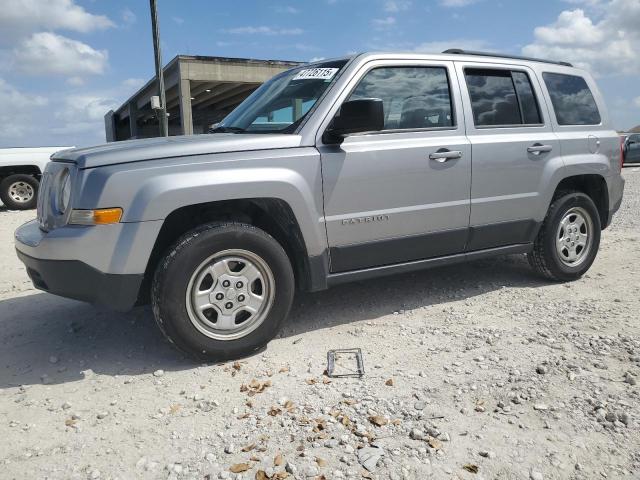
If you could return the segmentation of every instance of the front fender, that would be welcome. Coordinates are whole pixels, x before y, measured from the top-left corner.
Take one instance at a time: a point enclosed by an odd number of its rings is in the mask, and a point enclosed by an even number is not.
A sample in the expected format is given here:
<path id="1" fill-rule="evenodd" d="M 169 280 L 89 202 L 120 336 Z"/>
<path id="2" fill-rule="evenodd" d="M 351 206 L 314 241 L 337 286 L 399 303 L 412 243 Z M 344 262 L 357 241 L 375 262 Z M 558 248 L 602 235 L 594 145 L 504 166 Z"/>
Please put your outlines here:
<path id="1" fill-rule="evenodd" d="M 322 221 L 322 186 L 319 154 L 315 148 L 301 148 L 219 154 L 140 162 L 126 165 L 116 165 L 86 170 L 77 208 L 120 207 L 124 210 L 122 222 L 139 222 L 163 220 L 176 209 L 191 205 L 224 200 L 255 198 L 275 198 L 286 202 L 294 213 L 305 241 L 309 255 L 319 255 L 326 250 L 326 241 Z"/>

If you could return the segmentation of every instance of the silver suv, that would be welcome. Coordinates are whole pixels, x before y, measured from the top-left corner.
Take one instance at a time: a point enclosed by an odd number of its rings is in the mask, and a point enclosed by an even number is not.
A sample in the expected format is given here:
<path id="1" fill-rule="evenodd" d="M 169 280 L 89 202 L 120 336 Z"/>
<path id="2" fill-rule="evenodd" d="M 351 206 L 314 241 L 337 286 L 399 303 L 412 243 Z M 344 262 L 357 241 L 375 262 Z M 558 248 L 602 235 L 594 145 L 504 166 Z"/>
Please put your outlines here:
<path id="1" fill-rule="evenodd" d="M 37 218 L 16 230 L 16 248 L 35 286 L 51 293 L 126 310 L 149 299 L 159 328 L 174 345 L 196 359 L 219 360 L 246 355 L 262 347 L 276 334 L 288 314 L 296 288 L 315 292 L 341 283 L 504 254 L 527 254 L 533 269 L 552 281 L 571 281 L 586 273 L 597 255 L 601 234 L 622 202 L 621 141 L 611 125 L 603 100 L 590 74 L 564 63 L 451 50 L 438 55 L 402 54 L 366 54 L 309 64 L 284 72 L 264 84 L 207 135 L 136 140 L 58 152 L 43 174 Z"/>

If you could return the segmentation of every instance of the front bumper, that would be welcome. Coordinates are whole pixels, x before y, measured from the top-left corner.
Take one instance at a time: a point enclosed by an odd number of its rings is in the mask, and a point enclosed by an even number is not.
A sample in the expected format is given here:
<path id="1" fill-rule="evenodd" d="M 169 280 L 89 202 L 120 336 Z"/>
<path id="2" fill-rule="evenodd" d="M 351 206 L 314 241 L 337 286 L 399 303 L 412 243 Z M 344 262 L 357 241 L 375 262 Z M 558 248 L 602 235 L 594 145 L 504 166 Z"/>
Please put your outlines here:
<path id="1" fill-rule="evenodd" d="M 18 258 L 25 264 L 29 276 L 36 288 L 57 295 L 109 307 L 119 311 L 127 311 L 135 305 L 144 275 L 140 274 L 105 274 L 80 261 L 74 260 L 54 260 L 38 259 L 24 254 L 17 249 Z"/>
<path id="2" fill-rule="evenodd" d="M 19 259 L 24 263 L 35 287 L 57 295 L 107 306 L 120 311 L 128 310 L 135 305 L 151 251 L 162 223 L 156 221 L 95 226 L 65 226 L 43 233 L 36 220 L 20 226 L 15 233 L 15 245 Z"/>

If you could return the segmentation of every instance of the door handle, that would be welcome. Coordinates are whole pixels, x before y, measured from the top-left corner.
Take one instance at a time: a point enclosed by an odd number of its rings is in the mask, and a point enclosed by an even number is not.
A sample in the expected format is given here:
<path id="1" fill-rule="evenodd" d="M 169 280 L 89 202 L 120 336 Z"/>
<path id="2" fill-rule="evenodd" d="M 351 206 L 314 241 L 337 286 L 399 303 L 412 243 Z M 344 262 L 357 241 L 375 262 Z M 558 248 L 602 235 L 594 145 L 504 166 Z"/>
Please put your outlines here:
<path id="1" fill-rule="evenodd" d="M 527 148 L 527 152 L 537 155 L 548 152 L 552 151 L 553 146 L 549 145 L 544 145 L 537 143 Z"/>
<path id="2" fill-rule="evenodd" d="M 449 160 L 461 158 L 463 153 L 460 151 L 452 151 L 445 149 L 441 149 L 429 155 L 429 159 L 437 161 L 443 163 Z"/>

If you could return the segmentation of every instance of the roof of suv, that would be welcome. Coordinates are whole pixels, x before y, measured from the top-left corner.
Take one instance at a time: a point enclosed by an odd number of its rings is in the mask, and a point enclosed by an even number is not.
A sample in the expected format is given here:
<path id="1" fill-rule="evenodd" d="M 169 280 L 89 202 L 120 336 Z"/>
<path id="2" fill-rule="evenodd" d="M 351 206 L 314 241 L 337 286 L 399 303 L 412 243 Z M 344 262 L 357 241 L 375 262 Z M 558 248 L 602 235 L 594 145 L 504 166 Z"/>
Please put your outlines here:
<path id="1" fill-rule="evenodd" d="M 520 56 L 510 55 L 498 53 L 493 53 L 474 51 L 458 49 L 449 49 L 442 52 L 444 54 L 465 55 L 478 56 L 499 58 L 512 59 L 520 60 L 555 64 L 570 67 L 574 66 L 568 62 L 542 59 L 531 57 Z"/>
<path id="2" fill-rule="evenodd" d="M 524 62 L 542 63 L 564 67 L 575 68 L 571 63 L 567 62 L 498 53 L 483 52 L 458 49 L 448 49 L 441 53 L 396 52 L 364 52 L 350 56 L 331 59 L 325 59 L 312 63 L 325 63 L 332 60 L 361 58 L 365 57 L 384 58 L 395 57 L 421 59 L 438 59 L 452 61 L 488 61 L 494 63 L 526 63 Z"/>

